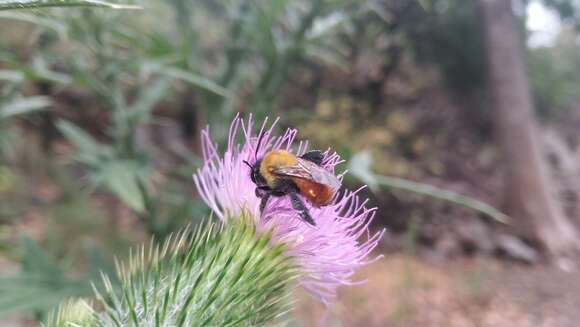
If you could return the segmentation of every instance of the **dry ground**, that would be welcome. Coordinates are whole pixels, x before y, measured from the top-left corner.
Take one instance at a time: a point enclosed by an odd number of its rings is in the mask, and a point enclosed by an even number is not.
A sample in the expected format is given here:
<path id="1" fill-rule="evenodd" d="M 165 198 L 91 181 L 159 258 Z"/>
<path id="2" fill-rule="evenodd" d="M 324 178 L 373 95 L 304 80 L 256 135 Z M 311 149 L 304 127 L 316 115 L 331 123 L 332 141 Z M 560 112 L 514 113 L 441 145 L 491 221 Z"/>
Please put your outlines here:
<path id="1" fill-rule="evenodd" d="M 509 264 L 492 259 L 464 259 L 457 261 L 441 263 L 431 263 L 403 255 L 393 255 L 361 271 L 356 277 L 369 280 L 364 285 L 342 289 L 338 303 L 330 310 L 329 317 L 323 326 L 391 326 L 500 327 L 504 326 L 515 327 L 539 326 L 550 327 L 580 327 L 580 272 L 568 273 L 552 268 L 541 266 L 533 267 Z M 310 299 L 300 301 L 295 313 L 297 326 L 318 326 L 325 309 Z"/>

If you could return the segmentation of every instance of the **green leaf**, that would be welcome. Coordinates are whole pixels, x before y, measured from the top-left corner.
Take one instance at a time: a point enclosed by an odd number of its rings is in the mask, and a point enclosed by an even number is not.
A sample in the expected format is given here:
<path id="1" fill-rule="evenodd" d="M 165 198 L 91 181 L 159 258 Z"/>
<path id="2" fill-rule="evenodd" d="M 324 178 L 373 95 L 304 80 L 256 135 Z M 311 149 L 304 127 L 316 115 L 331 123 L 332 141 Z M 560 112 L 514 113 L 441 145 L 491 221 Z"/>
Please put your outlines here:
<path id="1" fill-rule="evenodd" d="M 8 82 L 19 83 L 25 80 L 25 74 L 22 72 L 18 70 L 14 70 L 0 69 L 0 81 L 6 81 Z"/>
<path id="2" fill-rule="evenodd" d="M 30 14 L 19 12 L 2 11 L 4 12 L 0 12 L 0 18 L 5 19 L 9 19 L 21 21 L 36 25 L 54 30 L 59 36 L 64 37 L 66 33 L 66 25 L 59 21 L 58 20 L 34 14 Z"/>
<path id="3" fill-rule="evenodd" d="M 65 120 L 59 120 L 56 124 L 57 127 L 64 136 L 71 142 L 78 147 L 80 151 L 91 153 L 99 153 L 103 151 L 103 146 L 99 143 L 91 136 L 79 127 Z"/>
<path id="4" fill-rule="evenodd" d="M 371 169 L 372 158 L 369 152 L 364 151 L 354 155 L 349 162 L 349 172 L 366 184 L 374 191 L 378 190 L 380 186 L 388 188 L 410 192 L 449 202 L 478 211 L 502 223 L 509 223 L 510 218 L 506 215 L 490 205 L 476 199 L 448 190 L 431 185 L 412 181 L 400 178 L 375 174 Z"/>
<path id="5" fill-rule="evenodd" d="M 170 79 L 164 78 L 165 79 L 160 79 L 141 89 L 135 102 L 131 106 L 129 110 L 129 114 L 134 122 L 146 122 L 148 119 L 154 107 L 166 96 L 171 85 Z"/>
<path id="6" fill-rule="evenodd" d="M 350 63 L 348 61 L 347 57 L 338 49 L 323 46 L 319 44 L 314 43 L 310 43 L 305 46 L 305 51 L 306 55 L 315 59 L 330 66 L 334 66 L 344 71 L 348 71 Z"/>
<path id="7" fill-rule="evenodd" d="M 102 7 L 114 9 L 140 9 L 140 6 L 119 4 L 97 0 L 0 0 L 0 11 L 5 10 L 11 10 L 28 9 L 52 7 Z"/>
<path id="8" fill-rule="evenodd" d="M 22 271 L 17 274 L 0 276 L 0 318 L 15 312 L 34 311 L 46 312 L 52 309 L 62 300 L 72 296 L 88 296 L 91 290 L 89 282 L 85 279 L 74 280 L 67 277 L 65 271 L 41 249 L 39 245 L 25 235 L 20 241 L 21 259 L 21 267 Z"/>
<path id="9" fill-rule="evenodd" d="M 307 36 L 310 41 L 324 38 L 352 19 L 352 17 L 344 13 L 338 12 L 334 12 L 326 16 L 315 19 L 312 27 L 308 32 Z"/>
<path id="10" fill-rule="evenodd" d="M 48 68 L 41 66 L 40 67 L 36 66 L 37 67 L 23 67 L 23 72 L 25 72 L 28 80 L 35 81 L 41 81 L 48 82 L 56 84 L 63 84 L 65 85 L 71 83 L 72 78 L 66 74 L 49 70 Z"/>
<path id="11" fill-rule="evenodd" d="M 51 106 L 52 102 L 49 97 L 41 96 L 33 96 L 29 97 L 21 98 L 16 99 L 11 102 L 0 107 L 0 119 L 4 119 L 15 116 L 26 114 L 31 112 L 38 111 L 45 109 Z"/>
<path id="12" fill-rule="evenodd" d="M 38 244 L 28 237 L 23 235 L 20 240 L 21 258 L 21 266 L 24 272 L 36 272 L 40 271 L 49 276 L 59 277 L 63 274 L 58 265 L 51 260 L 38 245 Z"/>
<path id="13" fill-rule="evenodd" d="M 83 252 L 87 262 L 86 273 L 87 277 L 94 281 L 100 279 L 102 273 L 111 274 L 115 272 L 115 268 L 111 260 L 106 257 L 105 251 L 96 244 L 91 241 L 88 241 L 83 244 Z"/>
<path id="14" fill-rule="evenodd" d="M 182 80 L 189 83 L 194 86 L 199 88 L 203 90 L 209 91 L 223 97 L 230 97 L 230 92 L 225 88 L 219 85 L 213 81 L 201 75 L 188 71 L 174 67 L 167 67 L 162 66 L 158 67 L 152 67 L 151 70 L 159 74 Z"/>
<path id="15" fill-rule="evenodd" d="M 371 154 L 367 151 L 363 151 L 356 154 L 352 156 L 348 163 L 348 170 L 351 174 L 359 179 L 368 186 L 373 191 L 378 191 L 380 185 L 376 179 L 374 173 L 371 168 L 372 162 L 372 158 Z"/>
<path id="16" fill-rule="evenodd" d="M 273 29 L 275 22 L 274 11 L 269 11 L 255 2 L 257 14 L 253 35 L 256 39 L 257 45 L 265 56 L 270 65 L 274 65 L 279 54 L 278 46 L 276 40 L 277 40 L 273 33 Z"/>
<path id="17" fill-rule="evenodd" d="M 139 187 L 139 181 L 143 173 L 143 167 L 136 162 L 127 160 L 122 161 L 114 161 L 106 163 L 99 167 L 96 179 L 97 184 L 103 185 L 118 196 L 124 202 L 131 208 L 140 213 L 145 212 L 145 203 Z"/>
<path id="18" fill-rule="evenodd" d="M 61 120 L 56 123 L 58 129 L 63 133 L 68 140 L 78 147 L 78 152 L 75 157 L 78 161 L 94 168 L 97 167 L 111 158 L 113 152 L 111 147 L 98 142 L 91 136 L 80 128 L 69 122 Z"/>

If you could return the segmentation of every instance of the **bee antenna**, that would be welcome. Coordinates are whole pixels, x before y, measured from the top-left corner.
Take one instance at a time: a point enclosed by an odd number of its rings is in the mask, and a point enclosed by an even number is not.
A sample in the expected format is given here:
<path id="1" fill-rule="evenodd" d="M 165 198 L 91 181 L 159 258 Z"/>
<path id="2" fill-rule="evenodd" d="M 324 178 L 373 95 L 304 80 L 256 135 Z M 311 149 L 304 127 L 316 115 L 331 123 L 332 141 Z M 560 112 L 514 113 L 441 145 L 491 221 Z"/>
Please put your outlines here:
<path id="1" fill-rule="evenodd" d="M 253 169 L 253 167 L 248 161 L 244 160 L 242 161 L 249 167 L 251 168 L 249 169 Z"/>
<path id="2" fill-rule="evenodd" d="M 259 137 L 258 141 L 255 151 L 255 159 L 257 162 L 257 155 L 261 145 L 263 138 L 266 133 L 267 132 L 264 132 L 259 135 Z"/>

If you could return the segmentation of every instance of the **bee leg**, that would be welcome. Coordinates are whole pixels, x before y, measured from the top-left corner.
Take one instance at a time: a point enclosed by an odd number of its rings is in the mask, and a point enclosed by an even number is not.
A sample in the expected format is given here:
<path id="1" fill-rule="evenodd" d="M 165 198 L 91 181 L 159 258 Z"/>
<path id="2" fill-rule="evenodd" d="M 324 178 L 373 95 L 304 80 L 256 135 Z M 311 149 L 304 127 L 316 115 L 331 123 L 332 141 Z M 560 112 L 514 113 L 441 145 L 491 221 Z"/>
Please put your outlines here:
<path id="1" fill-rule="evenodd" d="M 289 194 L 293 208 L 299 211 L 301 218 L 311 225 L 313 226 L 317 225 L 313 219 L 310 214 L 308 209 L 306 207 L 302 201 L 298 196 L 296 192 L 290 192 Z"/>
<path id="2" fill-rule="evenodd" d="M 260 187 L 256 187 L 255 192 L 256 197 L 261 198 L 262 198 L 267 195 L 268 195 L 271 190 L 269 187 L 265 186 L 258 186 Z"/>
<path id="3" fill-rule="evenodd" d="M 260 208 L 260 214 L 262 214 L 265 208 L 270 196 L 269 194 L 265 194 L 261 197 Z"/>

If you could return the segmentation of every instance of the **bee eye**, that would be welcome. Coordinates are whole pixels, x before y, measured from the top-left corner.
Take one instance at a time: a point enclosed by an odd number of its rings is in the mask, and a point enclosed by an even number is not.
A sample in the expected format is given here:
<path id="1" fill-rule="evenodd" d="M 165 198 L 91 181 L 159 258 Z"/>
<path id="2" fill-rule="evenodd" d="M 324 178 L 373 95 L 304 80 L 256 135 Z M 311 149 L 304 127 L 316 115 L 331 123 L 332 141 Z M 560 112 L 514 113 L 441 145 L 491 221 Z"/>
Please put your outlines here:
<path id="1" fill-rule="evenodd" d="M 257 171 L 254 169 L 252 169 L 250 176 L 251 179 L 253 183 L 257 183 Z"/>

